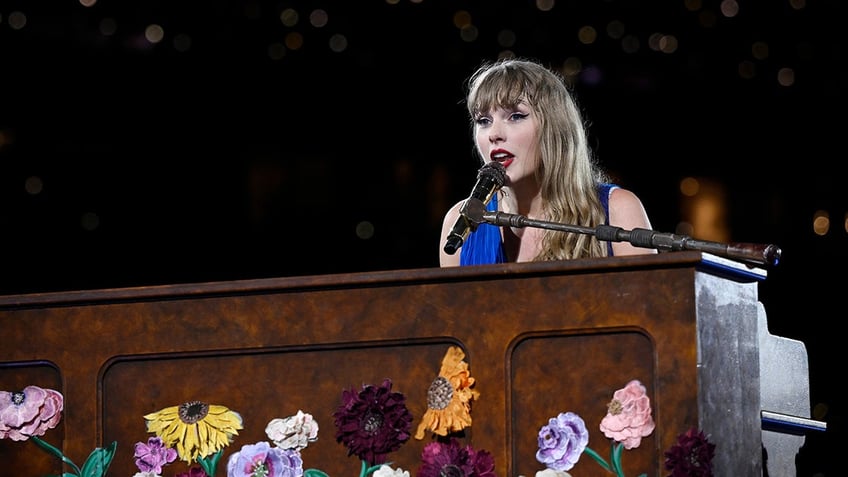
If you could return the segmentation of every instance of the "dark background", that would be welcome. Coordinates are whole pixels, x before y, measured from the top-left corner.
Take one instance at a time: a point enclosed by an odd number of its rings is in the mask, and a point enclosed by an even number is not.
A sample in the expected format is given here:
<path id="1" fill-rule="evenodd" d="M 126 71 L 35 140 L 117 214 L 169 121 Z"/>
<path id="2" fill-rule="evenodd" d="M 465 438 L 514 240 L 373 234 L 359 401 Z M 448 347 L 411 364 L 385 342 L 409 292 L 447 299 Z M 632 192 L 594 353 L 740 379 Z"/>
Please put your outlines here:
<path id="1" fill-rule="evenodd" d="M 429 267 L 437 267 L 442 213 L 469 193 L 478 169 L 463 104 L 465 78 L 482 62 L 505 54 L 533 58 L 556 68 L 577 64 L 570 79 L 588 121 L 594 152 L 616 181 L 641 196 L 656 230 L 708 238 L 709 229 L 683 229 L 689 213 L 678 185 L 687 176 L 720 186 L 724 199 L 720 227 L 730 241 L 778 244 L 784 257 L 759 287 L 772 334 L 805 342 L 809 354 L 812 418 L 827 422 L 828 431 L 810 434 L 798 457 L 799 476 L 836 475 L 835 438 L 843 428 L 845 408 L 832 373 L 840 367 L 835 350 L 841 343 L 848 210 L 842 184 L 843 87 L 841 9 L 839 0 L 746 2 L 688 1 L 435 1 L 172 1 L 100 0 L 96 2 L 5 0 L 0 7 L 0 221 L 4 248 L 0 294 L 11 294 Z M 830 216 L 827 233 L 813 233 L 816 214 Z M 656 34 L 673 37 L 671 50 L 657 50 Z M 589 26 L 596 30 L 594 41 L 580 41 L 581 28 Z M 287 8 L 298 14 L 296 22 L 283 22 Z M 781 71 L 791 71 L 790 82 L 781 84 Z"/>

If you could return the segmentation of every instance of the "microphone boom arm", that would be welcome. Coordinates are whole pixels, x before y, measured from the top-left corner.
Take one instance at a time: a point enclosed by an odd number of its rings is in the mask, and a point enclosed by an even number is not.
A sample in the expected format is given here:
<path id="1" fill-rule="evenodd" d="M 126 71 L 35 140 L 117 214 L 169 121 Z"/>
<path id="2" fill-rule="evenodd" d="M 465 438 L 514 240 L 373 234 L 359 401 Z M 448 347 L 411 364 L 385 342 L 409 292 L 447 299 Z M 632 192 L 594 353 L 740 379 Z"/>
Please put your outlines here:
<path id="1" fill-rule="evenodd" d="M 782 252 L 780 248 L 772 244 L 740 243 L 724 243 L 694 239 L 686 235 L 657 232 L 649 229 L 637 228 L 630 230 L 608 225 L 600 225 L 594 228 L 532 219 L 522 215 L 499 212 L 486 211 L 483 202 L 476 199 L 469 199 L 464 208 L 465 216 L 473 223 L 472 230 L 481 223 L 522 228 L 526 226 L 575 233 L 594 235 L 598 240 L 616 242 L 628 242 L 635 246 L 666 251 L 698 250 L 724 257 L 762 265 L 776 266 L 780 260 Z"/>

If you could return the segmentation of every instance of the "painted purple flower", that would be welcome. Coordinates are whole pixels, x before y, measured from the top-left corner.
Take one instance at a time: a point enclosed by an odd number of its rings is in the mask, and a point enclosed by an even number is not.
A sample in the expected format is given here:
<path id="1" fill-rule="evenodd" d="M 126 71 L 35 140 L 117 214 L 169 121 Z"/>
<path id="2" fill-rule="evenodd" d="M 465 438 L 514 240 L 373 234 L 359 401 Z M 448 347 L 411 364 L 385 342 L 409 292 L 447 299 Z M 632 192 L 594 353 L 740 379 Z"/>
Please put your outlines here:
<path id="1" fill-rule="evenodd" d="M 448 442 L 434 441 L 425 445 L 421 455 L 422 464 L 417 473 L 417 477 L 495 477 L 494 458 L 489 452 L 482 450 L 475 450 L 471 445 L 461 446 L 456 438 L 450 438 Z"/>
<path id="2" fill-rule="evenodd" d="M 260 442 L 250 445 L 245 445 L 237 452 L 230 456 L 227 467 L 227 477 L 303 477 L 303 462 L 299 451 L 292 449 L 284 449 L 273 447 L 267 442 Z"/>
<path id="3" fill-rule="evenodd" d="M 412 419 L 412 415 L 406 406 L 405 397 L 402 393 L 392 392 L 392 380 L 386 379 L 381 386 L 364 385 L 358 394 L 353 388 L 343 391 L 342 402 L 334 414 L 337 442 L 344 443 L 348 448 L 348 456 L 356 455 L 363 461 L 373 465 L 385 463 L 387 454 L 396 450 L 411 437 L 410 431 Z"/>
<path id="4" fill-rule="evenodd" d="M 556 417 L 549 420 L 548 424 L 543 426 L 538 433 L 538 449 L 536 455 L 537 460 L 551 469 L 558 471 L 566 471 L 572 468 L 578 461 L 581 455 L 588 444 L 589 435 L 583 419 L 577 414 L 570 412 L 561 413 Z"/>
<path id="5" fill-rule="evenodd" d="M 177 456 L 177 452 L 174 448 L 165 447 L 161 438 L 157 437 L 150 437 L 146 444 L 142 442 L 136 442 L 134 449 L 134 456 L 136 465 L 141 472 L 153 472 L 156 474 L 162 474 L 162 465 L 166 465 L 176 460 Z"/>
<path id="6" fill-rule="evenodd" d="M 715 451 L 715 444 L 709 442 L 703 432 L 695 428 L 691 428 L 684 433 L 678 436 L 677 441 L 670 449 L 665 452 L 665 469 L 671 471 L 670 477 L 712 477 L 712 461 Z"/>
<path id="7" fill-rule="evenodd" d="M 62 394 L 57 391 L 30 385 L 19 391 L 12 392 L 0 391 L 0 439 L 7 438 L 16 441 L 24 441 L 33 436 L 43 436 L 46 431 L 55 427 L 60 420 L 64 402 Z"/>

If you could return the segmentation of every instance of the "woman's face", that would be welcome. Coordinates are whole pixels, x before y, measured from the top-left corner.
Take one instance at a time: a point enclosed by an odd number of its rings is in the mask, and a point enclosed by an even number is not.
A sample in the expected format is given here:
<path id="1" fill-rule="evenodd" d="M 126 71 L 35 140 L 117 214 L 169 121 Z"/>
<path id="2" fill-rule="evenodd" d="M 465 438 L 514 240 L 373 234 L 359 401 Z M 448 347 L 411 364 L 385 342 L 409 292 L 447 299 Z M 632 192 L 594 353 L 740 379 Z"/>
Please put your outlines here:
<path id="1" fill-rule="evenodd" d="M 523 102 L 511 109 L 496 108 L 478 115 L 475 119 L 475 137 L 478 150 L 484 162 L 497 161 L 505 167 L 507 175 L 506 185 L 515 184 L 526 179 L 536 180 L 534 175 L 539 163 L 538 150 L 538 119 L 530 106 Z"/>

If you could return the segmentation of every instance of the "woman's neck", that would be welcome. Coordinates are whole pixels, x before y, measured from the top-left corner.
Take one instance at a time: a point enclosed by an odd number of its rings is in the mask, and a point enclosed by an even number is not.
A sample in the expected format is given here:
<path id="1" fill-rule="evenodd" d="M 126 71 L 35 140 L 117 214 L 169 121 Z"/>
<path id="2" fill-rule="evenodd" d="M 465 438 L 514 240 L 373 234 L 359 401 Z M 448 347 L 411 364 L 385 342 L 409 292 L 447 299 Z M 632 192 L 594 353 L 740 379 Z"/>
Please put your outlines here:
<path id="1" fill-rule="evenodd" d="M 538 188 L 518 188 L 511 186 L 502 188 L 499 200 L 499 207 L 501 211 L 508 213 L 517 214 L 536 219 L 543 219 L 545 215 L 543 208 L 541 194 Z"/>

